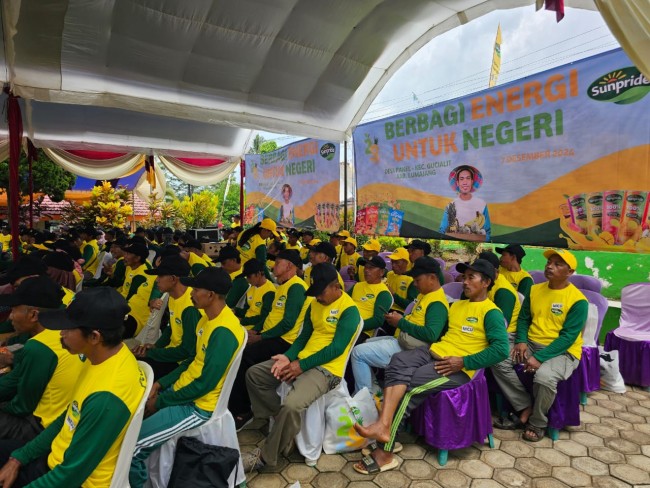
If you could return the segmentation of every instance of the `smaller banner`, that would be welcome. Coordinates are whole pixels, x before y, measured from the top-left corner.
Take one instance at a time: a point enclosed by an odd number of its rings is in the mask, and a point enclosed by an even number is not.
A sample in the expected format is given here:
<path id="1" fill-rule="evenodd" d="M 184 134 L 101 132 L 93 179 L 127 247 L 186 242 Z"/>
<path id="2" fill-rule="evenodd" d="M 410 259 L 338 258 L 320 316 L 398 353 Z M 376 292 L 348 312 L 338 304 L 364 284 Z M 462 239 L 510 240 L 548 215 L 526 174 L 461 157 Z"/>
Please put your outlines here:
<path id="1" fill-rule="evenodd" d="M 330 232 L 337 231 L 341 227 L 339 186 L 340 172 L 340 147 L 338 143 L 321 140 L 306 139 L 286 146 L 270 153 L 246 155 L 246 175 L 245 180 L 246 202 L 244 213 L 244 224 L 254 224 L 265 218 L 271 218 L 283 227 L 293 227 L 310 228 Z"/>

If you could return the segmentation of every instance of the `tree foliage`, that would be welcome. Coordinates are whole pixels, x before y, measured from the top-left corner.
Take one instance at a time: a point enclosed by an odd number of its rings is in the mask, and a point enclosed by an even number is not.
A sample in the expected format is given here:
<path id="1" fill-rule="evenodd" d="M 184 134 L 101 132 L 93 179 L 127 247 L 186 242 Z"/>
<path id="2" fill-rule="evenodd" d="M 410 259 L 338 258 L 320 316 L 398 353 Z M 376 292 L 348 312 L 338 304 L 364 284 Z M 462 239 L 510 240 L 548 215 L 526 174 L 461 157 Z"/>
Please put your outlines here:
<path id="1" fill-rule="evenodd" d="M 209 190 L 205 190 L 194 194 L 192 197 L 186 196 L 181 200 L 174 200 L 173 205 L 176 211 L 176 215 L 181 225 L 176 225 L 176 227 L 184 227 L 185 229 L 196 228 L 201 228 L 216 224 L 216 220 L 218 215 L 218 209 L 219 197 Z"/>

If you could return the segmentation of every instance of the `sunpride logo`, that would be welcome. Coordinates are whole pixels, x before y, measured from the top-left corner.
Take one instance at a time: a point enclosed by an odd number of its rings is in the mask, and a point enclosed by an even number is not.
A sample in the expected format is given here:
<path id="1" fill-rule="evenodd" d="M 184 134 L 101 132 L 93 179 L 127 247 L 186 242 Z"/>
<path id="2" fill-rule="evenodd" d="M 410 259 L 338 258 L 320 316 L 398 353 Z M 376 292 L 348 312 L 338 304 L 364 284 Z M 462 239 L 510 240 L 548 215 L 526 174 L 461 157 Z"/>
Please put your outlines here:
<path id="1" fill-rule="evenodd" d="M 336 150 L 335 145 L 331 143 L 325 143 L 320 149 L 320 154 L 321 156 L 329 161 L 331 161 L 334 157 Z"/>
<path id="2" fill-rule="evenodd" d="M 630 104 L 641 100 L 650 90 L 650 82 L 636 67 L 632 66 L 610 72 L 593 82 L 588 89 L 588 96 L 597 101 L 612 102 L 618 104 Z"/>

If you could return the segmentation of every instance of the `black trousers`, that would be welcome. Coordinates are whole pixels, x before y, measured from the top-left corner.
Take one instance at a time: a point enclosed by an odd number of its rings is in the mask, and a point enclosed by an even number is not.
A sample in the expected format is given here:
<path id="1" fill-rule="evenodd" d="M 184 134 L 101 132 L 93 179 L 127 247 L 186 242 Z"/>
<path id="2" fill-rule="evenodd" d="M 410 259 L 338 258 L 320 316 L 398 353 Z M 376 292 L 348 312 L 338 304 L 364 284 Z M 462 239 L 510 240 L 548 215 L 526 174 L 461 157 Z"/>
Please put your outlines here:
<path id="1" fill-rule="evenodd" d="M 24 417 L 19 417 L 0 410 L 0 439 L 12 439 L 26 443 L 33 439 L 44 430 L 40 420 L 31 414 Z"/>
<path id="2" fill-rule="evenodd" d="M 39 458 L 31 462 L 21 466 L 18 476 L 12 488 L 21 488 L 49 472 L 49 468 L 47 464 L 47 455 Z M 0 439 L 0 466 L 4 466 L 11 455 L 13 451 L 23 446 L 26 442 L 9 439 Z"/>
<path id="3" fill-rule="evenodd" d="M 164 362 L 155 360 L 150 358 L 145 357 L 138 359 L 145 362 L 151 366 L 154 373 L 154 378 L 156 381 L 162 377 L 170 373 L 180 365 L 175 362 Z"/>
<path id="4" fill-rule="evenodd" d="M 251 412 L 251 403 L 247 389 L 245 377 L 249 368 L 264 361 L 270 360 L 272 356 L 279 354 L 284 354 L 289 348 L 291 344 L 279 337 L 264 339 L 252 344 L 246 346 L 244 350 L 241 363 L 232 390 L 229 401 L 229 409 L 234 416 L 245 414 Z"/>

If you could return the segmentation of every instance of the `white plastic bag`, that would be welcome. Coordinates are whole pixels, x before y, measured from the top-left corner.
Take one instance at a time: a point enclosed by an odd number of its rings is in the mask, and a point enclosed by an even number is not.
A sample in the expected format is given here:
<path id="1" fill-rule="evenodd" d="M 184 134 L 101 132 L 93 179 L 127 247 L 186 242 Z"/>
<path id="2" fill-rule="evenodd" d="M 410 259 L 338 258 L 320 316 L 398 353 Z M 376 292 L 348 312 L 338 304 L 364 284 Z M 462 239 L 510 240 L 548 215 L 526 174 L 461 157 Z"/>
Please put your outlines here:
<path id="1" fill-rule="evenodd" d="M 323 451 L 327 454 L 332 454 L 355 451 L 367 446 L 371 440 L 361 437 L 354 429 L 354 423 L 369 425 L 377 421 L 378 417 L 377 409 L 372 395 L 367 388 L 363 388 L 353 398 L 348 395 L 335 397 L 328 405 L 325 412 L 326 423 L 325 434 L 323 442 Z"/>
<path id="2" fill-rule="evenodd" d="M 608 352 L 604 351 L 603 346 L 599 346 L 600 360 L 600 374 L 601 378 L 600 383 L 601 389 L 611 391 L 617 393 L 626 393 L 626 388 L 624 382 L 619 370 L 619 365 L 618 350 L 613 350 Z"/>

